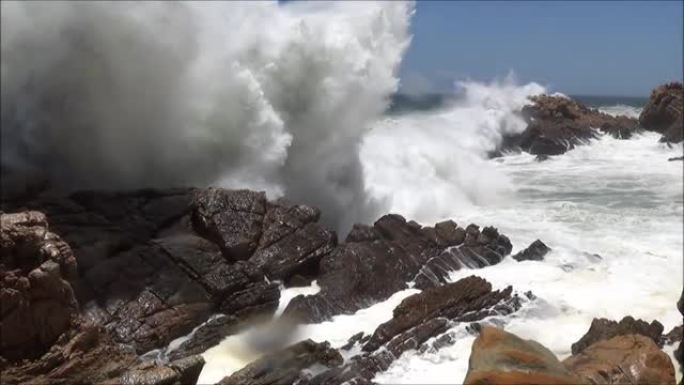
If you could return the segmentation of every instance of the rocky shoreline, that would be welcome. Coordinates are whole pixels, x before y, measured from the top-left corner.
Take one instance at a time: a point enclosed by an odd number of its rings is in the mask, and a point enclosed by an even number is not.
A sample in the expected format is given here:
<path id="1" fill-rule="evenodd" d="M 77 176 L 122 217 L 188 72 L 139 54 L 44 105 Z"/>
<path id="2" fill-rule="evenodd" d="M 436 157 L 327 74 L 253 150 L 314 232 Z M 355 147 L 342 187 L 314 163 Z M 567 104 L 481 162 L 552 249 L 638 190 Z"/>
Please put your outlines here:
<path id="1" fill-rule="evenodd" d="M 437 351 L 456 342 L 448 330 L 461 323 L 477 337 L 473 345 L 465 383 L 675 384 L 674 366 L 661 348 L 679 343 L 675 355 L 682 366 L 682 325 L 666 333 L 658 321 L 594 319 L 586 334 L 571 347 L 572 355 L 560 362 L 548 349 L 492 326 L 487 318 L 514 313 L 536 299 L 534 293 L 519 293 L 514 286 L 495 290 L 489 282 L 477 276 L 477 269 L 497 264 L 505 259 L 542 261 L 551 248 L 539 239 L 512 257 L 512 242 L 495 228 L 445 221 L 426 227 L 396 214 L 386 214 L 370 225 L 356 224 L 343 240 L 332 230 L 319 223 L 320 210 L 284 200 L 269 201 L 263 192 L 214 188 L 179 188 L 126 191 L 83 191 L 67 194 L 47 192 L 11 197 L 3 195 L 0 236 L 0 288 L 2 333 L 0 362 L 3 384 L 50 383 L 195 384 L 204 364 L 201 354 L 225 338 L 255 325 L 267 324 L 282 335 L 269 343 L 266 354 L 219 382 L 223 384 L 369 384 L 407 350 Z M 521 112 L 528 125 L 523 133 L 505 138 L 498 154 L 519 149 L 541 157 L 558 155 L 603 133 L 624 140 L 642 129 L 662 133 L 662 142 L 682 142 L 682 84 L 658 86 L 639 119 L 606 115 L 565 97 L 538 96 Z M 421 291 L 404 299 L 393 311 L 393 317 L 369 334 L 357 333 L 340 349 L 324 341 L 303 340 L 286 347 L 297 325 L 322 322 L 342 314 L 352 314 L 411 286 Z M 315 279 L 321 291 L 293 298 L 271 326 L 283 288 L 309 285 Z M 448 279 L 450 272 L 470 268 L 474 275 L 452 282 Z M 677 305 L 684 316 L 684 297 Z"/>
<path id="2" fill-rule="evenodd" d="M 674 82 L 659 86 L 653 90 L 638 119 L 622 116 L 612 116 L 588 107 L 577 101 L 564 96 L 539 95 L 530 98 L 531 104 L 522 108 L 521 115 L 527 125 L 526 129 L 521 133 L 505 136 L 499 148 L 490 155 L 499 156 L 507 152 L 523 151 L 544 159 L 549 156 L 559 155 L 603 134 L 610 135 L 619 139 L 628 139 L 634 134 L 643 130 L 656 132 L 662 135 L 660 141 L 667 143 L 680 143 L 684 138 L 683 118 L 682 111 L 684 104 L 684 85 Z"/>
<path id="3" fill-rule="evenodd" d="M 209 188 L 119 192 L 87 191 L 63 196 L 46 194 L 2 203 L 2 288 L 2 383 L 105 383 L 148 384 L 195 383 L 204 363 L 200 354 L 229 335 L 272 318 L 278 306 L 281 286 L 305 285 L 315 278 L 321 289 L 316 295 L 294 297 L 278 321 L 287 335 L 289 325 L 324 321 L 337 314 L 351 314 L 371 303 L 382 301 L 413 283 L 422 291 L 403 300 L 390 319 L 369 335 L 357 335 L 343 349 L 359 351 L 346 361 L 324 341 L 304 341 L 267 355 L 221 381 L 225 384 L 314 384 L 371 383 L 375 374 L 384 370 L 406 350 L 439 349 L 455 342 L 446 330 L 458 323 L 472 324 L 469 329 L 481 335 L 474 345 L 467 383 L 479 383 L 481 378 L 509 379 L 509 374 L 496 374 L 497 348 L 478 341 L 494 339 L 503 345 L 517 338 L 476 323 L 490 316 L 513 313 L 535 298 L 532 293 L 520 294 L 512 286 L 499 291 L 475 275 L 448 284 L 447 273 L 462 268 L 474 269 L 495 264 L 506 258 L 541 260 L 549 248 L 540 241 L 511 258 L 512 244 L 493 227 L 463 226 L 449 220 L 428 228 L 394 214 L 382 216 L 372 226 L 356 225 L 342 242 L 335 233 L 318 223 L 319 210 L 281 200 L 271 202 L 260 192 Z M 681 341 L 681 328 L 663 336 L 662 325 L 626 318 L 619 322 L 595 320 L 585 337 L 573 346 L 573 356 L 562 362 L 567 373 L 542 350 L 535 348 L 562 376 L 600 383 L 642 383 L 646 379 L 665 384 L 674 383 L 672 364 L 659 347 Z M 655 357 L 643 366 L 630 357 L 642 351 Z M 604 349 L 619 349 L 629 357 L 605 356 Z M 627 364 L 634 378 L 614 377 Z M 517 374 L 511 378 L 530 382 L 537 378 Z M 169 343 L 185 335 L 186 340 L 169 350 Z M 609 374 L 603 382 L 596 380 L 599 372 Z M 318 367 L 316 374 L 304 369 Z M 652 377 L 653 369 L 662 375 Z"/>

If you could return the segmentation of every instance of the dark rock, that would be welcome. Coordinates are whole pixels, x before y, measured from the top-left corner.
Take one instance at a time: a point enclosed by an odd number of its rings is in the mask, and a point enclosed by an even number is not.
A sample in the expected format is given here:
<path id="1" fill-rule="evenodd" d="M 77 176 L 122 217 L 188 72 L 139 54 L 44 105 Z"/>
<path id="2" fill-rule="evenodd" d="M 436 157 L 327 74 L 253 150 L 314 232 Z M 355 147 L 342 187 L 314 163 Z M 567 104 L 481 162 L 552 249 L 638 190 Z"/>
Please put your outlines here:
<path id="1" fill-rule="evenodd" d="M 424 351 L 430 349 L 438 349 L 449 344 L 450 335 L 444 333 L 456 322 L 469 322 L 478 320 L 493 314 L 507 314 L 519 308 L 517 297 L 511 295 L 511 287 L 501 291 L 492 291 L 490 283 L 478 277 L 472 276 L 444 286 L 428 289 L 405 299 L 394 311 L 392 319 L 378 327 L 362 348 L 364 353 L 351 358 L 343 366 L 330 369 L 313 377 L 307 384 L 366 384 L 378 373 L 385 370 L 406 351 L 413 349 Z M 426 344 L 432 337 L 437 337 L 435 343 Z"/>
<path id="2" fill-rule="evenodd" d="M 241 322 L 254 317 L 270 316 L 276 310 L 279 299 L 278 284 L 272 280 L 287 280 L 296 275 L 311 278 L 317 274 L 319 261 L 336 246 L 336 234 L 316 223 L 320 215 L 318 210 L 302 205 L 289 205 L 286 201 L 268 202 L 263 194 L 244 190 L 235 191 L 219 189 L 170 189 L 122 192 L 88 191 L 75 193 L 67 197 L 43 194 L 28 201 L 2 201 L 4 211 L 23 207 L 43 209 L 47 214 L 53 227 L 71 246 L 79 267 L 71 282 L 78 300 L 83 306 L 82 317 L 107 327 L 117 342 L 131 344 L 139 354 L 158 348 L 163 348 L 174 339 L 188 334 L 212 314 L 228 311 Z"/>
<path id="3" fill-rule="evenodd" d="M 61 334 L 72 326 L 78 314 L 78 304 L 71 286 L 67 279 L 75 279 L 76 263 L 71 249 L 59 236 L 49 231 L 45 216 L 41 212 L 30 211 L 13 214 L 0 214 L 0 272 L 1 334 L 0 345 L 3 357 L 11 361 L 28 358 L 37 358 L 48 350 Z"/>
<path id="4" fill-rule="evenodd" d="M 668 161 L 680 161 L 684 160 L 684 156 L 680 157 L 676 157 L 668 158 Z"/>
<path id="5" fill-rule="evenodd" d="M 617 336 L 633 334 L 641 335 L 647 337 L 662 348 L 662 338 L 663 326 L 657 321 L 653 321 L 649 324 L 641 320 L 636 320 L 630 316 L 626 316 L 619 322 L 614 321 L 601 318 L 593 320 L 587 333 L 571 346 L 573 356 L 578 354 L 591 345 L 599 341 L 610 339 Z"/>
<path id="6" fill-rule="evenodd" d="M 480 233 L 478 226 L 470 224 L 465 231 L 460 228 L 455 230 L 461 235 L 462 243 L 456 247 L 449 247 L 427 261 L 416 276 L 415 281 L 415 287 L 421 289 L 437 286 L 446 283 L 450 273 L 465 267 L 473 269 L 492 265 L 498 263 L 511 252 L 512 246 L 507 237 L 498 233 L 495 228 L 487 227 Z"/>
<path id="7" fill-rule="evenodd" d="M 348 236 L 352 241 L 340 245 L 322 259 L 319 266 L 320 274 L 317 282 L 321 289 L 318 294 L 307 296 L 299 296 L 293 299 L 285 310 L 285 314 L 298 318 L 305 322 L 321 322 L 337 314 L 350 314 L 373 303 L 387 299 L 394 293 L 407 287 L 408 282 L 415 279 L 419 289 L 443 283 L 449 270 L 455 270 L 463 266 L 484 266 L 499 262 L 511 249 L 510 241 L 493 228 L 489 227 L 480 232 L 477 226 L 472 225 L 465 231 L 461 230 L 452 222 L 443 222 L 435 228 L 421 227 L 416 223 L 409 223 L 399 215 L 391 214 L 382 217 L 370 228 L 357 225 Z M 464 241 L 457 251 L 447 247 Z M 453 253 L 458 256 L 439 256 L 445 253 Z M 457 260 L 447 265 L 442 260 Z"/>
<path id="8" fill-rule="evenodd" d="M 683 113 L 684 103 L 684 87 L 682 83 L 674 82 L 656 87 L 651 93 L 650 98 L 643 110 L 639 118 L 639 123 L 644 129 L 657 132 L 663 134 L 661 141 L 677 143 L 684 139 Z"/>
<path id="9" fill-rule="evenodd" d="M 504 313 L 514 311 L 516 306 L 511 296 L 512 287 L 508 287 L 503 291 L 492 291 L 491 284 L 481 278 L 474 276 L 470 276 L 456 282 L 437 287 L 427 289 L 420 293 L 411 296 L 405 299 L 394 309 L 393 318 L 377 328 L 369 340 L 363 347 L 363 351 L 373 351 L 402 332 L 434 318 L 442 318 L 464 322 L 470 322 L 484 318 L 488 315 L 500 310 Z"/>
<path id="10" fill-rule="evenodd" d="M 239 322 L 236 317 L 229 315 L 222 315 L 213 317 L 203 324 L 197 327 L 189 337 L 176 348 L 166 353 L 169 360 L 175 360 L 196 354 L 200 354 L 212 347 L 216 345 L 227 336 L 234 334 L 239 330 Z"/>
<path id="11" fill-rule="evenodd" d="M 677 343 L 682 341 L 684 332 L 684 325 L 676 326 L 666 334 L 662 335 L 662 345 L 669 345 Z"/>
<path id="12" fill-rule="evenodd" d="M 533 104 L 523 107 L 522 115 L 528 125 L 522 133 L 505 137 L 501 146 L 497 153 L 518 149 L 539 156 L 541 161 L 548 156 L 559 155 L 574 147 L 598 136 L 599 132 L 609 134 L 617 138 L 628 139 L 638 128 L 637 120 L 623 116 L 614 117 L 589 108 L 578 102 L 569 98 L 555 96 L 541 95 L 530 98 Z"/>
<path id="13" fill-rule="evenodd" d="M 331 348 L 328 342 L 318 343 L 308 340 L 304 340 L 275 353 L 269 354 L 251 363 L 242 369 L 221 380 L 217 385 L 246 385 L 251 384 L 268 385 L 293 384 L 304 377 L 302 371 L 316 364 L 332 367 L 343 364 L 343 358 L 337 351 Z"/>
<path id="14" fill-rule="evenodd" d="M 516 254 L 512 258 L 519 262 L 527 260 L 539 261 L 543 260 L 546 254 L 552 250 L 541 241 L 537 239 L 527 248 Z"/>

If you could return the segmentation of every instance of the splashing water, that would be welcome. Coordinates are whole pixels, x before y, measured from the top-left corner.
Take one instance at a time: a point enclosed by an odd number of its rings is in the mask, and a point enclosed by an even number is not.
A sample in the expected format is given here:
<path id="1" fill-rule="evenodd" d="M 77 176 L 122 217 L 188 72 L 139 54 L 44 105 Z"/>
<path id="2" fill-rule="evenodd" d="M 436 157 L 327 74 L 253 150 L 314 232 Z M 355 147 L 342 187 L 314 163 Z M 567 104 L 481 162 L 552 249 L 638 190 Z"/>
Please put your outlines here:
<path id="1" fill-rule="evenodd" d="M 217 184 L 224 187 L 263 189 L 273 198 L 285 194 L 293 200 L 320 207 L 327 223 L 343 228 L 358 220 L 368 220 L 370 202 L 365 199 L 357 147 L 363 133 L 387 108 L 389 95 L 398 89 L 397 68 L 409 42 L 408 27 L 413 8 L 412 3 L 348 2 L 279 4 L 274 2 L 2 2 L 2 150 L 3 178 L 11 174 L 24 182 L 46 177 L 54 186 L 65 188 L 130 188 Z"/>

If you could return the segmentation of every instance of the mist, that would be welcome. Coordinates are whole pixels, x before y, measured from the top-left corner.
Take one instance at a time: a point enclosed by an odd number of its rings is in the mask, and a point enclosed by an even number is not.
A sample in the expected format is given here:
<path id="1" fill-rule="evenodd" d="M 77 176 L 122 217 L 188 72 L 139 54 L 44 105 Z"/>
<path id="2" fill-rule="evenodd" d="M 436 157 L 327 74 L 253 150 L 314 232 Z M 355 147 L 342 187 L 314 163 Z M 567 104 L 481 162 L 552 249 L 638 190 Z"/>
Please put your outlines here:
<path id="1" fill-rule="evenodd" d="M 410 39 L 408 29 L 413 9 L 412 3 L 353 2 L 349 3 L 200 2 L 1 2 L 2 153 L 3 190 L 22 190 L 38 183 L 65 190 L 91 188 L 124 189 L 128 188 L 214 185 L 229 188 L 248 188 L 266 191 L 270 198 L 284 197 L 321 208 L 327 223 L 343 230 L 356 221 L 370 221 L 376 214 L 377 203 L 367 195 L 358 150 L 365 131 L 381 116 L 398 85 L 397 70 Z"/>

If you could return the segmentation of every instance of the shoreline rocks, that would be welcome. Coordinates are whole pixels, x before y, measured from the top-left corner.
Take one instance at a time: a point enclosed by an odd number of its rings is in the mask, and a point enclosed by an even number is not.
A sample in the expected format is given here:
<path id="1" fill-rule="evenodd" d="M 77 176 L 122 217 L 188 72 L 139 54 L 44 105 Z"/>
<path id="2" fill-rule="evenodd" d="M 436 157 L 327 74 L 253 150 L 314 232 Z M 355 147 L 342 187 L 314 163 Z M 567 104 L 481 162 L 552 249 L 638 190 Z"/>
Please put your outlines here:
<path id="1" fill-rule="evenodd" d="M 541 95 L 530 97 L 532 104 L 523 107 L 521 114 L 528 126 L 522 133 L 505 136 L 501 145 L 494 155 L 498 155 L 506 151 L 521 150 L 540 157 L 544 157 L 562 154 L 578 145 L 595 138 L 601 133 L 608 134 L 620 139 L 628 139 L 639 129 L 637 120 L 624 116 L 615 117 L 590 108 L 575 100 L 561 96 Z"/>
<path id="2" fill-rule="evenodd" d="M 639 118 L 639 123 L 644 129 L 662 134 L 661 142 L 676 143 L 682 142 L 684 138 L 683 112 L 684 104 L 684 84 L 677 82 L 673 82 L 657 86 L 651 93 L 649 100 L 645 106 Z"/>
<path id="3" fill-rule="evenodd" d="M 648 384 L 671 385 L 675 383 L 674 368 L 667 354 L 662 351 L 651 338 L 638 334 L 626 334 L 596 341 L 561 362 L 547 349 L 535 341 L 522 339 L 512 334 L 490 326 L 484 326 L 472 346 L 468 370 L 464 384 L 530 384 L 535 383 L 608 385 L 613 384 Z"/>

